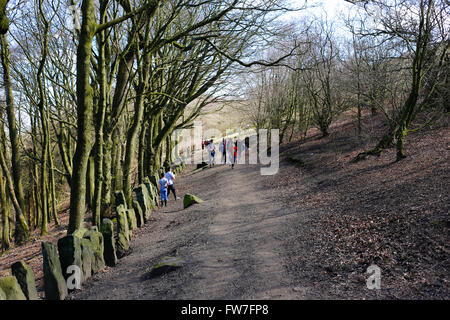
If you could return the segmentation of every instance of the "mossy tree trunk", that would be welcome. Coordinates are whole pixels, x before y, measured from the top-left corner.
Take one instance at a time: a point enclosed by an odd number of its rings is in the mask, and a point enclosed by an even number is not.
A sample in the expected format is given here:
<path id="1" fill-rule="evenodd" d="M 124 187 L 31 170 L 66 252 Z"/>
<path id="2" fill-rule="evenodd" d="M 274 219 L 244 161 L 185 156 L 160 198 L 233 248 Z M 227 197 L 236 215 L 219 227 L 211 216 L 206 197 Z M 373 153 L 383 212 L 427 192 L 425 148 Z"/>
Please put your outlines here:
<path id="1" fill-rule="evenodd" d="M 91 154 L 88 160 L 88 164 L 86 178 L 86 204 L 89 209 L 89 210 L 93 211 L 94 210 L 94 206 L 95 184 L 95 157 Z"/>
<path id="2" fill-rule="evenodd" d="M 109 92 L 109 88 L 107 79 L 106 62 L 107 58 L 106 53 L 107 30 L 104 30 L 97 33 L 96 37 L 98 56 L 98 62 L 97 75 L 99 90 L 99 97 L 97 107 L 95 114 L 95 123 L 96 127 L 95 131 L 96 139 L 94 151 L 95 155 L 95 185 L 93 209 L 93 224 L 100 228 L 102 208 L 102 197 L 104 174 L 103 170 L 104 158 L 104 130 L 108 96 Z M 100 25 L 106 22 L 107 18 L 107 1 L 100 1 L 100 19 L 99 23 Z"/>
<path id="3" fill-rule="evenodd" d="M 440 23 L 445 23 L 436 7 L 438 5 L 436 1 L 428 0 L 417 3 L 417 8 L 405 14 L 411 14 L 416 23 L 412 25 L 407 25 L 408 28 L 401 29 L 401 20 L 395 20 L 394 23 L 400 23 L 400 27 L 396 25 L 394 29 L 392 25 L 387 26 L 382 34 L 385 33 L 405 41 L 411 57 L 411 69 L 410 88 L 407 98 L 400 108 L 395 113 L 389 121 L 389 129 L 374 149 L 362 153 L 357 156 L 355 160 L 365 159 L 367 155 L 372 154 L 378 155 L 385 149 L 392 146 L 396 141 L 396 149 L 397 161 L 406 157 L 405 150 L 405 140 L 411 124 L 417 115 L 423 108 L 428 100 L 429 96 L 433 93 L 433 88 L 427 93 L 423 93 L 423 79 L 434 71 L 436 73 L 431 77 L 427 78 L 429 87 L 434 88 L 442 71 L 442 66 L 447 57 L 450 46 L 450 42 L 437 40 L 433 38 L 439 35 L 440 31 L 436 33 L 438 27 Z M 393 12 L 398 8 L 394 6 L 392 8 Z"/>
<path id="4" fill-rule="evenodd" d="M 23 244 L 29 237 L 29 231 L 24 214 L 15 195 L 14 185 L 12 177 L 5 157 L 3 148 L 0 147 L 0 165 L 3 171 L 3 174 L 6 180 L 6 184 L 9 195 L 9 199 L 12 201 L 16 214 L 15 229 L 20 228 L 22 232 L 15 231 L 14 237 L 15 243 L 19 244 Z M 26 226 L 26 229 L 23 227 Z M 19 236 L 19 238 L 16 237 Z"/>
<path id="5" fill-rule="evenodd" d="M 131 76 L 136 56 L 136 37 L 135 33 L 137 28 L 135 24 L 128 35 L 128 42 L 124 49 L 119 55 L 119 60 L 117 69 L 116 82 L 112 99 L 111 110 L 105 117 L 103 129 L 104 133 L 103 164 L 103 182 L 102 200 L 101 208 L 105 211 L 110 211 L 112 203 L 111 202 L 113 190 L 117 190 L 122 189 L 121 177 L 122 175 L 121 156 L 122 152 L 122 142 L 120 138 L 120 127 L 124 119 L 124 111 L 126 107 L 127 96 L 129 91 Z M 131 13 L 131 6 L 123 4 L 123 8 L 127 14 Z"/>
<path id="6" fill-rule="evenodd" d="M 111 204 L 112 183 L 112 179 L 113 173 L 112 175 L 113 165 L 113 155 L 114 149 L 112 137 L 112 133 L 106 133 L 106 137 L 104 145 L 103 166 L 103 178 L 101 203 L 102 213 L 109 212 Z"/>
<path id="7" fill-rule="evenodd" d="M 60 226 L 60 222 L 58 217 L 57 206 L 56 188 L 55 179 L 55 172 L 54 161 L 53 152 L 51 147 L 49 143 L 49 176 L 50 190 L 51 208 L 51 212 L 56 226 Z"/>
<path id="8" fill-rule="evenodd" d="M 143 181 L 145 176 L 145 162 L 144 158 L 147 141 L 146 140 L 147 131 L 148 129 L 146 125 L 143 125 L 140 133 L 139 140 L 138 161 L 138 179 L 140 184 L 144 182 Z"/>
<path id="9" fill-rule="evenodd" d="M 86 201 L 86 177 L 88 161 L 92 146 L 94 126 L 92 122 L 93 118 L 93 94 L 90 82 L 90 67 L 92 51 L 92 42 L 96 29 L 94 0 L 83 0 L 81 8 L 82 18 L 81 28 L 79 36 L 79 41 L 77 49 L 76 85 L 77 97 L 77 143 L 73 160 L 73 171 L 71 181 L 70 214 L 68 229 L 68 234 L 72 233 L 83 226 Z"/>
<path id="10" fill-rule="evenodd" d="M 136 10 L 128 13 L 120 17 L 99 25 L 96 22 L 96 9 L 95 0 L 83 0 L 81 6 L 81 12 L 82 18 L 81 27 L 78 36 L 76 71 L 77 120 L 77 144 L 73 159 L 73 171 L 71 181 L 70 214 L 68 230 L 69 234 L 82 227 L 84 217 L 86 201 L 86 176 L 89 156 L 93 146 L 92 142 L 96 136 L 96 129 L 93 123 L 94 112 L 93 89 L 90 82 L 92 51 L 92 43 L 96 33 L 100 33 L 142 12 L 146 9 L 150 11 L 155 11 L 160 1 L 150 1 Z M 129 7 L 128 2 L 123 2 L 123 7 Z M 107 4 L 107 0 L 103 3 Z"/>
<path id="11" fill-rule="evenodd" d="M 18 245 L 22 244 L 29 239 L 30 235 L 29 228 L 23 215 L 24 201 L 24 196 L 22 182 L 22 175 L 20 153 L 19 133 L 17 127 L 11 80 L 10 71 L 10 54 L 7 36 L 9 26 L 9 22 L 6 16 L 6 6 L 9 1 L 3 0 L 0 3 L 0 33 L 1 59 L 3 70 L 3 84 L 5 89 L 6 103 L 6 109 L 11 147 L 11 160 L 12 176 L 11 187 L 14 194 L 13 201 L 18 210 L 16 210 L 16 221 L 14 241 Z M 2 156 L 3 160 L 2 166 L 7 165 L 5 156 L 2 149 Z M 4 174 L 6 174 L 4 167 Z"/>
<path id="12" fill-rule="evenodd" d="M 137 97 L 134 106 L 134 113 L 132 125 L 128 132 L 127 137 L 124 166 L 123 168 L 124 182 L 124 192 L 128 207 L 132 207 L 132 161 L 136 155 L 136 150 L 137 142 L 143 119 L 144 109 L 144 94 L 147 88 L 149 78 L 147 70 L 141 70 L 139 77 L 139 84 L 136 91 Z M 149 57 L 145 59 L 144 65 L 145 64 L 149 63 Z"/>
<path id="13" fill-rule="evenodd" d="M 49 179 L 49 156 L 50 144 L 49 140 L 50 138 L 48 116 L 46 108 L 46 104 L 44 83 L 43 79 L 44 75 L 44 70 L 48 52 L 48 38 L 49 24 L 43 11 L 42 4 L 42 0 L 38 0 L 39 17 L 43 26 L 41 57 L 38 68 L 37 77 L 39 99 L 38 108 L 40 116 L 41 132 L 42 141 L 41 150 L 41 172 L 40 176 L 41 180 L 41 198 L 42 210 L 41 231 L 41 235 L 45 235 L 48 233 L 48 229 L 47 225 L 49 220 L 49 195 L 48 191 Z"/>
<path id="14" fill-rule="evenodd" d="M 120 130 L 116 128 L 113 138 L 113 169 L 112 167 L 113 176 L 111 186 L 112 184 L 112 190 L 119 190 L 123 189 L 123 184 L 122 169 L 123 147 L 121 143 L 119 138 Z"/>
<path id="15" fill-rule="evenodd" d="M 0 216 L 1 220 L 0 241 L 2 247 L 2 251 L 7 251 L 10 247 L 10 242 L 9 235 L 10 231 L 9 215 L 7 203 L 6 182 L 3 177 L 3 173 L 0 168 Z"/>

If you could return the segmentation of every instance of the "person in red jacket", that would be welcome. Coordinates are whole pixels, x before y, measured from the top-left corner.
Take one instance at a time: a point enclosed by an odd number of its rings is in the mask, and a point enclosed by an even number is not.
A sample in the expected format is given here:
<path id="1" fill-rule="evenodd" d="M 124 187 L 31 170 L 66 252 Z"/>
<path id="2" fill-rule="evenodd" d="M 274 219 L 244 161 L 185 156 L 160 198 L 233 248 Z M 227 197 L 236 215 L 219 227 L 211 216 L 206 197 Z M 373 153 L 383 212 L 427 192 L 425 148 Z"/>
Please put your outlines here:
<path id="1" fill-rule="evenodd" d="M 233 154 L 232 169 L 234 169 L 234 164 L 236 163 L 237 155 L 237 151 L 238 149 L 237 144 L 237 140 L 234 144 L 233 150 Z"/>

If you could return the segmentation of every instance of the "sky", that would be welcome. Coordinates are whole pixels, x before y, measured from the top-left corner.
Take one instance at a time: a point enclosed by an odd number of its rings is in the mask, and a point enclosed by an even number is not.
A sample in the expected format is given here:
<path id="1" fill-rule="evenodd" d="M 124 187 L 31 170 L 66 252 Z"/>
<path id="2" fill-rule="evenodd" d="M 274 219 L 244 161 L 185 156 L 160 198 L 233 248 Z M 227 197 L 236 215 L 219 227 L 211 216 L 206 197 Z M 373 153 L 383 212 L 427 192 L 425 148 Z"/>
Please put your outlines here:
<path id="1" fill-rule="evenodd" d="M 310 17 L 313 15 L 320 17 L 327 17 L 329 22 L 333 22 L 334 30 L 337 34 L 346 37 L 349 35 L 349 31 L 345 25 L 343 17 L 347 16 L 351 8 L 355 9 L 355 6 L 343 0 L 307 0 L 307 3 L 310 8 L 294 12 L 288 12 L 283 15 L 283 20 L 290 22 L 298 21 L 303 16 Z M 292 7 L 300 7 L 304 4 L 304 0 L 287 0 Z"/>
<path id="2" fill-rule="evenodd" d="M 338 17 L 339 12 L 346 12 L 348 8 L 353 6 L 347 2 L 343 0 L 307 0 L 308 5 L 312 5 L 317 6 L 313 8 L 309 8 L 298 12 L 292 12 L 285 15 L 287 20 L 294 18 L 294 19 L 306 14 L 315 14 L 319 15 L 325 11 L 330 19 L 334 19 Z M 304 2 L 304 0 L 290 0 L 289 2 L 294 6 L 301 6 Z"/>

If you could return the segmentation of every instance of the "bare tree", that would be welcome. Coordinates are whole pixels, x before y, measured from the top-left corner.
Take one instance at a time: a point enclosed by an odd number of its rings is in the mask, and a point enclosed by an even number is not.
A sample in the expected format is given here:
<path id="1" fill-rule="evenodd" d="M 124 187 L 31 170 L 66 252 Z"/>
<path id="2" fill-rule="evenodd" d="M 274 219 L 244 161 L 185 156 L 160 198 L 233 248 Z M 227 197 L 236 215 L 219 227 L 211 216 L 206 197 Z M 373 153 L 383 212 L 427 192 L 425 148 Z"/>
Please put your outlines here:
<path id="1" fill-rule="evenodd" d="M 445 72 L 443 66 L 448 57 L 448 51 L 450 46 L 449 35 L 449 5 L 447 1 L 423 0 L 403 0 L 401 1 L 366 1 L 362 8 L 368 15 L 374 18 L 373 23 L 360 29 L 360 35 L 373 36 L 396 45 L 392 46 L 391 55 L 393 60 L 402 60 L 404 65 L 408 67 L 409 74 L 408 93 L 397 110 L 391 116 L 391 125 L 388 131 L 375 148 L 359 155 L 356 159 L 362 159 L 371 154 L 378 154 L 396 142 L 397 160 L 405 158 L 405 139 L 412 123 L 418 114 L 429 104 L 432 94 L 436 88 L 441 74 Z M 425 90 L 424 81 L 427 77 L 429 90 Z M 428 76 L 434 74 L 433 79 Z"/>

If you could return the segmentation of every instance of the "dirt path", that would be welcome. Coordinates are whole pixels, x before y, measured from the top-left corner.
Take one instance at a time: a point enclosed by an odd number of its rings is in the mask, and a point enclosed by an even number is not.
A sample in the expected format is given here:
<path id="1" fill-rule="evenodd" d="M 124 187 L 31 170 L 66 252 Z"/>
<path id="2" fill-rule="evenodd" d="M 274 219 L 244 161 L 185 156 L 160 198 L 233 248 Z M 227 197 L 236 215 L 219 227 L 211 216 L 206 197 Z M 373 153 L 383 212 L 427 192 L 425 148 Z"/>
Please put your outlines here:
<path id="1" fill-rule="evenodd" d="M 84 286 L 83 290 L 70 297 L 74 299 L 299 299 L 304 298 L 302 289 L 296 286 L 285 270 L 282 259 L 283 253 L 282 238 L 289 215 L 280 210 L 281 204 L 270 200 L 263 190 L 257 188 L 266 177 L 260 175 L 259 166 L 240 165 L 233 170 L 228 165 L 216 167 L 183 177 L 177 184 L 177 189 L 181 197 L 188 192 L 196 194 L 206 202 L 183 210 L 181 200 L 175 203 L 171 194 L 169 208 L 154 213 L 153 220 L 140 230 L 132 243 L 133 252 L 121 260 L 118 266 L 95 276 Z M 175 255 L 185 261 L 185 267 L 157 278 L 144 280 L 144 276 L 159 259 L 167 255 Z"/>

